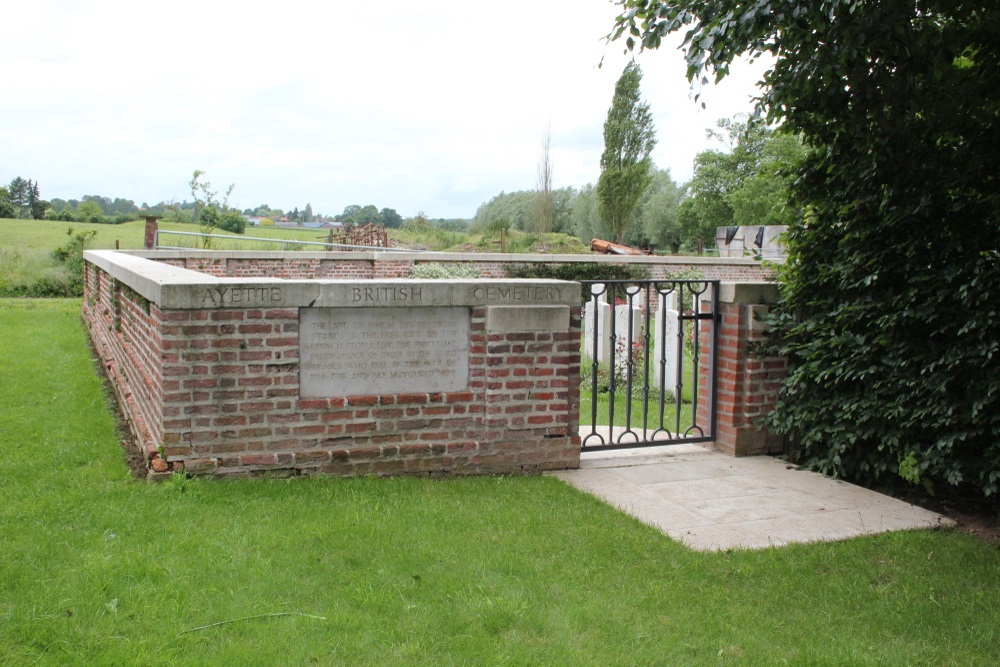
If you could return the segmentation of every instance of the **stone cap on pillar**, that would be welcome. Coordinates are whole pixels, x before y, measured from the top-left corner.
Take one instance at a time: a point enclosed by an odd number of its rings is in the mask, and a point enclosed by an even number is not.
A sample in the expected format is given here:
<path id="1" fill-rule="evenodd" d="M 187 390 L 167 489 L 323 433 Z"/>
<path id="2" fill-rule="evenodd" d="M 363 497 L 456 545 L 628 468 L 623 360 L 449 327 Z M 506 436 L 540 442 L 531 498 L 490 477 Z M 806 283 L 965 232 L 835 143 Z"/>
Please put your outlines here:
<path id="1" fill-rule="evenodd" d="M 742 304 L 768 304 L 775 303 L 779 298 L 779 289 L 777 283 L 764 281 L 757 282 L 720 282 L 719 299 L 721 303 Z"/>

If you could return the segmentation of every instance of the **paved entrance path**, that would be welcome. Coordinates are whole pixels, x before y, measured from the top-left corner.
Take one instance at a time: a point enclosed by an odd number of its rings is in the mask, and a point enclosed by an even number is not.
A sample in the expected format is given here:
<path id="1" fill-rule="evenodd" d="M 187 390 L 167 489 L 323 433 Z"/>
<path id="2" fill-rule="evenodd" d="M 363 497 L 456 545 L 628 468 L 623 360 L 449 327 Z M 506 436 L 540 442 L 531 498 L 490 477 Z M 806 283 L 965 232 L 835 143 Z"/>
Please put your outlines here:
<path id="1" fill-rule="evenodd" d="M 692 444 L 642 449 L 584 453 L 579 470 L 554 472 L 550 474 L 602 499 L 694 549 L 699 550 L 723 550 L 733 548 L 761 548 L 799 542 L 830 541 L 886 531 L 953 525 L 949 519 L 890 497 L 848 483 L 830 479 L 816 473 L 800 471 L 782 461 L 769 457 L 733 458 Z"/>

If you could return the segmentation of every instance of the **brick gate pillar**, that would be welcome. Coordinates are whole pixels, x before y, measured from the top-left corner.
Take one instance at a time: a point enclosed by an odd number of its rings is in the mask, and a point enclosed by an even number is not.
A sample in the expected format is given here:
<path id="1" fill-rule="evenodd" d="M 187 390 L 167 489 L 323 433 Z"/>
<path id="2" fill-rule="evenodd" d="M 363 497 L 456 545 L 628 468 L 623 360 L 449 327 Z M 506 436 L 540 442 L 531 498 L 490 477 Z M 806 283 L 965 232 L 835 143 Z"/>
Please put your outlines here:
<path id="1" fill-rule="evenodd" d="M 787 360 L 779 357 L 763 357 L 751 351 L 755 344 L 764 342 L 766 333 L 763 322 L 759 319 L 778 298 L 778 287 L 772 283 L 722 283 L 720 287 L 719 309 L 718 384 L 716 395 L 717 420 L 715 442 L 710 446 L 719 451 L 736 456 L 744 456 L 784 452 L 784 439 L 754 426 L 756 419 L 773 409 L 780 384 L 787 371 Z M 709 411 L 707 391 L 699 401 L 699 422 L 707 425 Z M 702 329 L 702 349 L 710 349 L 710 326 Z M 700 382 L 709 382 L 709 364 L 702 364 Z M 709 309 L 711 304 L 706 302 L 702 308 Z"/>
<path id="2" fill-rule="evenodd" d="M 156 241 L 156 234 L 158 230 L 158 222 L 159 216 L 154 216 L 146 215 L 145 220 L 144 245 L 144 249 L 155 249 Z"/>

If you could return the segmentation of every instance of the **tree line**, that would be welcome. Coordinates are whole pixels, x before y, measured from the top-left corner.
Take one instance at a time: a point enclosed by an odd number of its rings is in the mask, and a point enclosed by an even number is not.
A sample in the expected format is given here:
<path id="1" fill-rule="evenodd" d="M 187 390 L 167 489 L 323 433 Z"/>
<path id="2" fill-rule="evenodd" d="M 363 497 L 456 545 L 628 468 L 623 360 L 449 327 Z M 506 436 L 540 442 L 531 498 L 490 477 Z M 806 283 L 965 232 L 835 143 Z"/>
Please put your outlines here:
<path id="1" fill-rule="evenodd" d="M 41 198 L 39 182 L 17 176 L 6 186 L 0 186 L 0 218 L 40 219 L 97 223 L 119 223 L 138 219 L 141 211 L 146 205 L 138 206 L 131 199 L 105 197 L 97 195 L 84 195 L 81 200 L 55 198 L 48 200 Z"/>
<path id="2" fill-rule="evenodd" d="M 587 243 L 594 238 L 603 238 L 666 252 L 693 251 L 700 245 L 714 244 L 716 228 L 738 225 L 784 225 L 801 217 L 803 210 L 789 203 L 789 189 L 794 171 L 804 158 L 806 149 L 796 136 L 778 132 L 759 119 L 745 115 L 718 121 L 716 128 L 707 132 L 717 145 L 696 155 L 692 180 L 678 184 L 667 169 L 659 169 L 650 161 L 636 168 L 645 170 L 643 178 L 630 177 L 641 186 L 633 196 L 629 211 L 618 210 L 618 218 L 612 219 L 602 207 L 599 184 L 589 183 L 579 188 L 568 187 L 552 189 L 548 196 L 551 203 L 548 231 L 572 234 Z M 502 192 L 480 206 L 473 220 L 473 228 L 479 231 L 496 230 L 503 227 L 539 233 L 545 226 L 538 207 L 540 190 L 524 190 L 512 192 Z M 630 180 L 618 170 L 617 183 Z"/>
<path id="3" fill-rule="evenodd" d="M 0 218 L 41 218 L 44 212 L 46 203 L 41 199 L 38 181 L 26 180 L 19 176 L 12 179 L 7 186 L 0 186 Z"/>
<path id="4" fill-rule="evenodd" d="M 248 218 L 305 223 L 331 221 L 358 226 L 373 223 L 392 228 L 402 228 L 405 219 L 394 209 L 387 207 L 379 208 L 373 205 L 347 205 L 340 214 L 328 215 L 315 213 L 309 202 L 301 209 L 296 206 L 289 210 L 274 208 L 267 204 L 241 210 L 229 206 L 229 199 L 235 187 L 232 183 L 221 196 L 206 179 L 204 170 L 194 170 L 188 185 L 191 191 L 191 200 L 164 200 L 151 205 L 145 202 L 137 205 L 133 199 L 95 195 L 85 195 L 80 199 L 42 199 L 38 182 L 17 176 L 6 186 L 0 186 L 0 218 L 18 218 L 116 224 L 140 219 L 145 215 L 157 216 L 169 222 L 190 223 L 242 233 Z"/>

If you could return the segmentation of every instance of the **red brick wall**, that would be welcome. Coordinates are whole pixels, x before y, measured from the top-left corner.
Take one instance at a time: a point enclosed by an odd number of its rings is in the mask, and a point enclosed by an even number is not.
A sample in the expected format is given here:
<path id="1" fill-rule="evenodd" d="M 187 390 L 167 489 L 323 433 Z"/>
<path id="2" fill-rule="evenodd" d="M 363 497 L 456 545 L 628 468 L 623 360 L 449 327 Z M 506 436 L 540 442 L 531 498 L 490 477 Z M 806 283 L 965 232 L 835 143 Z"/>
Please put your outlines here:
<path id="1" fill-rule="evenodd" d="M 316 399 L 299 399 L 299 308 L 231 308 L 163 310 L 117 282 L 94 264 L 87 265 L 83 315 L 135 434 L 143 445 L 157 447 L 173 470 L 197 474 L 235 475 L 328 473 L 338 475 L 416 473 L 504 473 L 576 467 L 579 461 L 578 410 L 580 308 L 570 308 L 569 332 L 486 332 L 487 307 L 470 307 L 468 390 L 451 392 L 345 396 Z"/>
<path id="2" fill-rule="evenodd" d="M 117 399 L 130 428 L 142 445 L 159 442 L 161 437 L 163 375 L 162 371 L 160 335 L 157 324 L 158 308 L 89 263 L 86 267 L 83 315 L 96 350 L 115 391 Z"/>
<path id="3" fill-rule="evenodd" d="M 298 312 L 294 309 L 180 311 L 164 314 L 163 339 L 165 349 L 174 353 L 163 374 L 177 382 L 176 390 L 164 394 L 164 453 L 167 460 L 185 464 L 190 471 L 241 474 L 267 470 L 290 469 L 338 474 L 386 474 L 442 471 L 466 473 L 505 472 L 570 467 L 578 456 L 570 370 L 578 375 L 579 359 L 571 366 L 572 334 L 520 333 L 494 334 L 486 341 L 484 308 L 472 309 L 470 327 L 470 381 L 468 391 L 299 399 L 298 358 Z M 564 444 L 553 454 L 552 438 Z M 503 336 L 505 344 L 496 345 L 495 336 Z M 578 314 L 574 339 L 579 337 Z"/>
<path id="4" fill-rule="evenodd" d="M 575 467 L 579 460 L 579 380 L 581 319 L 579 306 L 571 308 L 568 332 L 517 331 L 496 334 L 487 331 L 488 307 L 470 306 L 468 389 L 453 392 L 299 398 L 299 309 L 251 307 L 163 310 L 92 263 L 86 263 L 83 315 L 131 428 L 143 445 L 158 447 L 173 469 L 191 473 L 226 475 L 326 473 L 340 475 L 444 472 L 461 473 L 513 472 Z M 754 428 L 754 419 L 770 410 L 785 369 L 785 360 L 752 357 L 747 349 L 763 335 L 752 314 L 767 284 L 742 293 L 738 284 L 722 298 L 718 364 L 716 448 L 735 456 L 780 451 L 782 441 Z M 408 276 L 412 262 L 405 260 L 260 259 L 198 256 L 167 261 L 221 277 L 342 277 L 367 278 Z M 708 431 L 709 400 L 702 394 L 698 423 Z M 702 348 L 709 351 L 711 323 L 702 321 Z M 708 354 L 701 364 L 701 385 L 708 386 Z M 655 268 L 667 275 L 679 269 L 673 264 Z M 482 264 L 498 273 L 503 264 Z"/>

